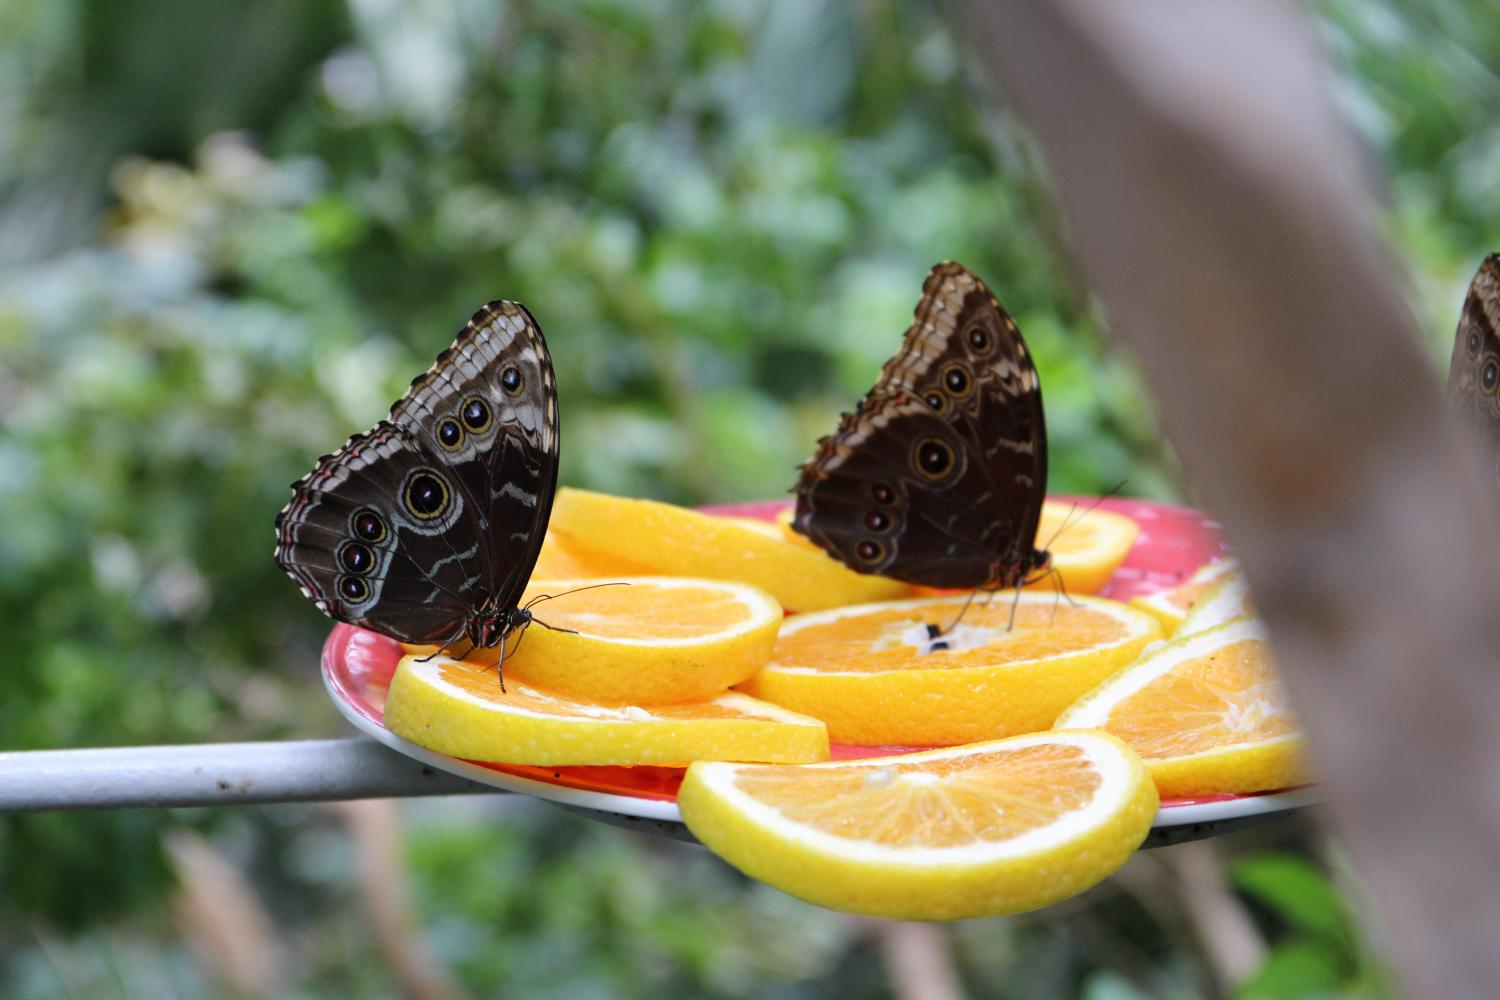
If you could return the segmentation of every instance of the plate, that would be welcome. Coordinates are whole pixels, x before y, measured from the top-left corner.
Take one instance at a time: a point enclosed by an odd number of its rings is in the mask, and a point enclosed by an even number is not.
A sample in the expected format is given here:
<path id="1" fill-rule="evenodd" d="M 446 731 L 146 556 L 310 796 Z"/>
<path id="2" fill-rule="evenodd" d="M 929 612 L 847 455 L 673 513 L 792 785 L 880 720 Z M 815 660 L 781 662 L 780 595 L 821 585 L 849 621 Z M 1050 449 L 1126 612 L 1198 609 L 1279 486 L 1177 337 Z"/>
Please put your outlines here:
<path id="1" fill-rule="evenodd" d="M 342 623 L 335 625 L 324 646 L 322 661 L 323 680 L 337 708 L 357 729 L 401 753 L 435 767 L 507 791 L 525 793 L 611 821 L 638 822 L 681 837 L 681 818 L 674 798 L 683 773 L 681 768 L 650 766 L 585 766 L 541 767 L 466 761 L 431 751 L 392 734 L 383 724 L 383 706 L 389 681 L 403 653 L 399 643 L 384 636 Z M 1142 528 L 1131 552 L 1099 595 L 1122 601 L 1177 585 L 1205 562 L 1228 553 L 1213 520 L 1191 508 L 1122 498 L 1104 499 L 1053 497 L 1057 501 L 1091 504 L 1132 517 Z M 1163 800 L 1148 844 L 1172 843 L 1212 834 L 1310 803 L 1314 797 L 1308 788 L 1249 795 L 1225 795 Z M 786 500 L 704 508 L 709 513 L 772 519 L 789 504 Z M 913 747 L 873 747 L 832 744 L 833 759 L 855 759 L 906 752 Z M 660 828 L 659 824 L 676 825 L 676 830 Z"/>

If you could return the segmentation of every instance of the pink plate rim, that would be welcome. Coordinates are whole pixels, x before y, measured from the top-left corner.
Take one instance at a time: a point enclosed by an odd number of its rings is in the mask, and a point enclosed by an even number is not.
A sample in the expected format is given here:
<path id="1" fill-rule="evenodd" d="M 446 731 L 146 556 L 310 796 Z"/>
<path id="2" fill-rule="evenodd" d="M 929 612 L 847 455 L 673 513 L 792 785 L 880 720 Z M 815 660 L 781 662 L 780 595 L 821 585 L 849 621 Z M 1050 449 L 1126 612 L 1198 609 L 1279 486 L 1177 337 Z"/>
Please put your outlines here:
<path id="1" fill-rule="evenodd" d="M 681 823 L 674 792 L 682 769 L 654 767 L 540 767 L 494 764 L 457 759 L 422 747 L 392 733 L 381 723 L 384 688 L 400 654 L 400 645 L 390 638 L 345 624 L 336 624 L 325 642 L 322 658 L 322 678 L 335 707 L 356 729 L 391 748 L 428 765 L 506 791 L 524 793 L 563 805 L 642 819 Z M 1103 499 L 1055 496 L 1048 499 L 1097 505 L 1133 518 L 1143 528 L 1132 551 L 1101 594 L 1121 600 L 1173 586 L 1204 562 L 1229 552 L 1217 533 L 1218 525 L 1202 512 L 1182 506 L 1118 497 Z M 1299 808 L 1317 800 L 1311 787 L 1246 795 L 1221 795 L 1163 801 L 1153 826 L 1157 828 L 1223 822 Z M 703 508 L 707 513 L 772 520 L 790 501 L 774 500 Z M 884 755 L 910 749 L 905 747 L 857 747 L 834 744 L 833 757 L 843 759 Z"/>

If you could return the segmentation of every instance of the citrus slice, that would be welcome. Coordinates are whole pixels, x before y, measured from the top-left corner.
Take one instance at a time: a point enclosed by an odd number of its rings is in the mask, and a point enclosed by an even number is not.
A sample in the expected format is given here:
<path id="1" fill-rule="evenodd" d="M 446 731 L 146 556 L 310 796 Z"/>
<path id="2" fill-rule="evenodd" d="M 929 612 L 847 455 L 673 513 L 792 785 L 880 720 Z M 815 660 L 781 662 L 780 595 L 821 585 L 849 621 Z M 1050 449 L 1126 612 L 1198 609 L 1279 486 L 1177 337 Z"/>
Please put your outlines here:
<path id="1" fill-rule="evenodd" d="M 1069 594 L 1093 594 L 1101 590 L 1128 555 L 1140 531 L 1139 525 L 1128 516 L 1098 508 L 1084 509 L 1075 504 L 1049 500 L 1043 504 L 1035 545 L 1048 547 L 1052 562 Z M 1055 578 L 1048 576 L 1043 586 L 1055 586 Z"/>
<path id="2" fill-rule="evenodd" d="M 1309 781 L 1298 727 L 1276 676 L 1265 633 L 1255 620 L 1244 616 L 1229 623 L 1159 645 L 1081 699 L 1058 718 L 1057 728 L 1098 728 L 1120 737 L 1141 755 L 1163 797 L 1261 791 L 1288 787 Z"/>
<path id="3" fill-rule="evenodd" d="M 783 607 L 795 611 L 819 610 L 847 604 L 888 598 L 906 593 L 905 583 L 856 573 L 823 554 L 788 542 L 766 527 L 751 528 L 736 518 L 718 517 L 664 503 L 566 488 L 559 491 L 551 516 L 552 529 L 590 548 L 668 575 L 739 581 L 761 588 L 774 596 Z"/>
<path id="4" fill-rule="evenodd" d="M 1246 580 L 1241 572 L 1232 571 L 1218 577 L 1218 581 L 1198 600 L 1194 602 L 1186 615 L 1173 633 L 1174 638 L 1188 635 L 1224 624 L 1238 617 L 1255 614 L 1255 606 Z"/>
<path id="5" fill-rule="evenodd" d="M 1173 635 L 1193 605 L 1210 591 L 1225 575 L 1239 572 L 1236 560 L 1227 559 L 1203 564 L 1185 582 L 1175 587 L 1148 595 L 1135 597 L 1130 600 L 1132 605 L 1157 617 L 1167 635 Z"/>
<path id="6" fill-rule="evenodd" d="M 641 705 L 695 701 L 718 695 L 766 665 L 783 619 L 783 610 L 771 596 L 750 586 L 719 581 L 665 577 L 627 577 L 591 587 L 588 581 L 532 581 L 522 600 L 531 603 L 535 620 L 505 659 L 504 674 L 562 695 L 615 705 Z M 470 653 L 467 659 L 494 663 L 499 650 Z"/>
<path id="7" fill-rule="evenodd" d="M 1013 913 L 1044 906 L 1087 889 L 1118 868 L 1145 838 L 1157 809 L 1158 797 L 1139 759 L 1121 741 L 1099 732 L 1049 732 L 914 754 L 792 767 L 698 762 L 689 767 L 677 799 L 686 825 L 706 846 L 744 873 L 817 905 L 866 915 L 907 920 L 951 919 Z"/>
<path id="8" fill-rule="evenodd" d="M 639 565 L 589 548 L 576 540 L 549 530 L 546 535 L 537 560 L 531 574 L 532 579 L 591 579 L 645 575 L 649 570 Z"/>
<path id="9" fill-rule="evenodd" d="M 1161 632 L 1153 617 L 1116 602 L 1082 596 L 1067 601 L 1055 594 L 1005 591 L 974 600 L 958 625 L 942 638 L 948 648 L 935 648 L 931 632 L 951 626 L 969 597 L 957 596 L 870 604 L 793 617 L 784 624 L 769 666 L 738 687 L 753 695 L 825 721 L 834 741 L 868 745 L 946 745 L 1046 729 L 1063 709 L 1136 655 Z"/>
<path id="10" fill-rule="evenodd" d="M 708 701 L 650 708 L 612 706 L 566 698 L 509 678 L 502 693 L 494 669 L 438 656 L 425 661 L 408 655 L 400 662 L 390 685 L 383 722 L 391 732 L 423 747 L 463 759 L 533 765 L 622 765 L 683 763 L 698 759 L 800 762 L 823 760 L 829 755 L 826 731 L 820 722 L 733 692 Z"/>

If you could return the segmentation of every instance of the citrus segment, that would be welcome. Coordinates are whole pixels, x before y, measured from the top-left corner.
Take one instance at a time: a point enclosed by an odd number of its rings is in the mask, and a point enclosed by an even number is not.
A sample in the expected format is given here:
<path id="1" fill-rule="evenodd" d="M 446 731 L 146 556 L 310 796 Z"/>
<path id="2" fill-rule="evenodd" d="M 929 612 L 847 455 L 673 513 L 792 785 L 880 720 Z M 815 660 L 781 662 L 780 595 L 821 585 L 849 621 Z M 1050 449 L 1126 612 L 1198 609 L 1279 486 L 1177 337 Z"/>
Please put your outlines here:
<path id="1" fill-rule="evenodd" d="M 532 581 L 522 600 L 530 604 L 535 620 L 507 656 L 504 674 L 564 695 L 610 704 L 642 705 L 701 700 L 719 694 L 763 667 L 768 661 L 783 619 L 783 610 L 771 596 L 753 587 L 716 581 L 663 577 L 629 577 L 590 586 L 589 581 Z M 494 663 L 499 649 L 475 652 L 468 659 Z"/>
<path id="2" fill-rule="evenodd" d="M 1157 811 L 1157 795 L 1139 759 L 1117 739 L 1098 732 L 1052 732 L 907 755 L 799 766 L 696 763 L 689 767 L 677 799 L 685 823 L 699 839 L 736 868 L 782 890 L 819 905 L 872 916 L 913 920 L 949 919 L 1013 913 L 1044 906 L 1088 888 L 1119 867 L 1143 840 Z"/>
<path id="3" fill-rule="evenodd" d="M 400 662 L 390 685 L 383 722 L 392 733 L 429 749 L 468 760 L 540 765 L 622 765 L 683 763 L 699 759 L 798 762 L 825 760 L 829 754 L 826 731 L 820 722 L 731 692 L 710 701 L 649 708 L 609 706 L 563 697 L 509 678 L 502 693 L 494 669 L 438 656 L 425 662 L 409 655 Z"/>
<path id="4" fill-rule="evenodd" d="M 558 494 L 551 517 L 552 528 L 592 549 L 663 574 L 745 582 L 768 592 L 790 611 L 811 611 L 905 594 L 906 586 L 898 581 L 855 573 L 822 553 L 787 542 L 767 525 L 751 528 L 736 518 L 718 517 L 656 501 L 625 498 L 564 487 Z"/>
<path id="5" fill-rule="evenodd" d="M 1229 559 L 1204 564 L 1183 583 L 1175 587 L 1147 595 L 1134 597 L 1129 601 L 1132 605 L 1157 617 L 1167 635 L 1173 635 L 1192 606 L 1209 592 L 1225 575 L 1239 572 L 1236 560 Z"/>
<path id="6" fill-rule="evenodd" d="M 971 603 L 958 625 L 936 643 L 931 633 L 951 626 L 969 598 L 957 596 L 862 605 L 787 619 L 767 667 L 738 687 L 748 693 L 825 721 L 835 741 L 869 745 L 942 745 L 994 738 L 1047 728 L 1063 709 L 1137 654 L 1161 632 L 1153 617 L 1112 601 L 1083 597 L 1065 600 L 1054 594 L 1001 592 Z"/>
<path id="7" fill-rule="evenodd" d="M 1278 680 L 1264 632 L 1256 621 L 1244 616 L 1229 623 L 1167 642 L 1153 649 L 1082 698 L 1056 721 L 1057 728 L 1098 728 L 1120 737 L 1141 755 L 1163 797 L 1273 790 L 1307 782 L 1300 732 Z"/>

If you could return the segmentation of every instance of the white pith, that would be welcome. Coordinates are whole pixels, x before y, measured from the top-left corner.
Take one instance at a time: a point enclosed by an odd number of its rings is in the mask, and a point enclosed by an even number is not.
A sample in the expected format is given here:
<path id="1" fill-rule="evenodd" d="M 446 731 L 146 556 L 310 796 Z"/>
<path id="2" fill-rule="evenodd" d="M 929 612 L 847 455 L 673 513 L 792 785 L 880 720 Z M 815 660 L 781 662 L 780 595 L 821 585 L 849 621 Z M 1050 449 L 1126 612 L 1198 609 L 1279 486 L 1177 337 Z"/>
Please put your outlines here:
<path id="1" fill-rule="evenodd" d="M 1126 627 L 1126 634 L 1114 641 L 1073 651 L 1021 660 L 1009 660 L 989 666 L 973 665 L 957 669 L 986 669 L 1016 667 L 1056 660 L 1080 654 L 1110 650 L 1137 640 L 1155 627 L 1155 622 L 1138 611 L 1116 602 L 1086 597 L 1072 597 L 1071 602 L 1100 611 Z M 839 620 L 888 610 L 917 609 L 941 605 L 957 607 L 971 599 L 966 594 L 949 598 L 927 598 L 854 605 L 823 612 L 796 615 L 786 620 L 779 633 L 783 637 L 793 635 L 805 628 Z M 922 668 L 918 666 L 908 666 L 892 669 L 864 671 L 842 669 L 833 672 L 814 667 L 781 664 L 774 657 L 764 671 L 788 674 L 825 675 L 843 677 L 866 676 L 903 672 Z M 1055 594 L 1022 592 L 1019 604 L 1054 604 L 1064 599 Z M 1013 595 L 1003 595 L 995 600 L 1014 600 Z"/>
<path id="2" fill-rule="evenodd" d="M 598 582 L 617 583 L 646 586 L 656 589 L 679 589 L 712 590 L 732 597 L 748 611 L 745 620 L 728 628 L 683 638 L 634 638 L 598 635 L 578 628 L 579 635 L 601 643 L 646 648 L 685 648 L 720 642 L 750 633 L 781 617 L 783 612 L 779 604 L 765 592 L 751 586 L 706 579 L 682 577 L 621 577 Z M 550 587 L 573 589 L 589 585 L 590 581 L 567 580 L 563 581 L 531 581 L 528 590 Z M 545 621 L 544 602 L 532 612 Z"/>
<path id="3" fill-rule="evenodd" d="M 896 763 L 967 756 L 990 748 L 1065 744 L 1079 748 L 1102 779 L 1093 798 L 1084 807 L 1064 814 L 1052 822 L 1002 841 L 978 841 L 952 847 L 889 846 L 835 835 L 791 820 L 779 811 L 740 790 L 735 779 L 739 772 L 761 766 L 719 762 L 694 764 L 693 769 L 713 792 L 750 824 L 816 852 L 849 861 L 915 868 L 930 868 L 974 864 L 1024 856 L 1058 846 L 1093 831 L 1117 815 L 1131 797 L 1131 760 L 1113 740 L 1085 732 L 1045 732 L 1002 740 L 893 757 L 799 765 L 804 768 L 883 769 Z M 939 775 L 932 775 L 933 782 L 945 780 Z"/>

